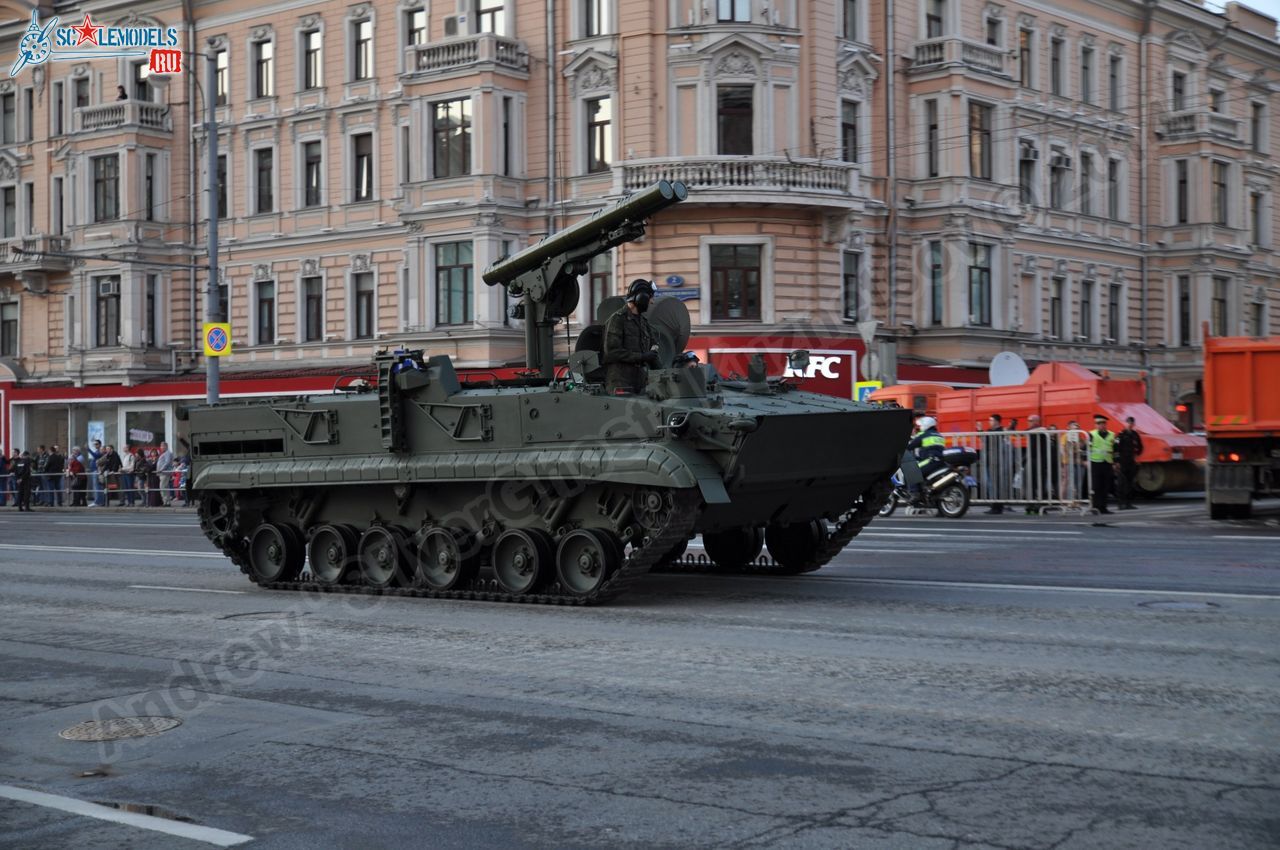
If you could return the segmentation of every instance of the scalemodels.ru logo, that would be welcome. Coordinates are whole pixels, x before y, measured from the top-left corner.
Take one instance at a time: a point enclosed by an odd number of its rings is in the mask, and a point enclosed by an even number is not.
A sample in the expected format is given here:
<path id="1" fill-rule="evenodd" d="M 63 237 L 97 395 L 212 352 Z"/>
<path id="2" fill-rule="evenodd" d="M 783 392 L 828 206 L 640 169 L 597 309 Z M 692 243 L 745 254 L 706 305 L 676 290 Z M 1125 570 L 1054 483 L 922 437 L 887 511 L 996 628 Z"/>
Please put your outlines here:
<path id="1" fill-rule="evenodd" d="M 177 27 L 109 26 L 94 23 L 87 12 L 80 25 L 57 27 L 59 20 L 56 16 L 41 27 L 37 11 L 32 11 L 31 23 L 19 43 L 18 56 L 9 73 L 14 78 L 28 65 L 35 66 L 50 60 L 80 61 L 99 57 L 147 57 L 149 73 L 158 74 L 180 73 L 182 69 L 182 53 L 178 48 L 179 43 Z"/>

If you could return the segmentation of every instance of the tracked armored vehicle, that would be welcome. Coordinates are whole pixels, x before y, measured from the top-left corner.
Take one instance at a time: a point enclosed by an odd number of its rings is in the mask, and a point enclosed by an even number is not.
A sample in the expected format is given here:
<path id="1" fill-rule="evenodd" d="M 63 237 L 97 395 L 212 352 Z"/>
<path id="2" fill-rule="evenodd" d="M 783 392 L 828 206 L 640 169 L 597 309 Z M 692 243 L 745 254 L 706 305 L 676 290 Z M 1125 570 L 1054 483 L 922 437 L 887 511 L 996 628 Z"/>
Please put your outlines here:
<path id="1" fill-rule="evenodd" d="M 662 182 L 485 270 L 484 280 L 518 297 L 527 335 L 529 378 L 474 384 L 460 378 L 448 357 L 404 349 L 375 356 L 376 380 L 330 395 L 228 402 L 188 409 L 193 491 L 204 534 L 254 581 L 267 588 L 348 590 L 442 597 L 580 604 L 613 599 L 641 575 L 678 557 L 691 537 L 700 532 L 708 555 L 724 570 L 748 569 L 767 544 L 777 572 L 798 573 L 820 568 L 871 520 L 890 493 L 890 478 L 910 433 L 910 413 L 801 392 L 765 375 L 759 362 L 745 380 L 720 380 L 705 366 L 651 370 L 644 394 L 605 394 L 598 324 L 584 329 L 567 366 L 554 365 L 552 330 L 578 303 L 578 279 L 594 256 L 643 234 L 647 218 L 686 197 L 684 185 Z M 660 363 L 672 363 L 689 338 L 689 317 L 680 300 L 659 297 L 650 312 L 660 343 Z"/>

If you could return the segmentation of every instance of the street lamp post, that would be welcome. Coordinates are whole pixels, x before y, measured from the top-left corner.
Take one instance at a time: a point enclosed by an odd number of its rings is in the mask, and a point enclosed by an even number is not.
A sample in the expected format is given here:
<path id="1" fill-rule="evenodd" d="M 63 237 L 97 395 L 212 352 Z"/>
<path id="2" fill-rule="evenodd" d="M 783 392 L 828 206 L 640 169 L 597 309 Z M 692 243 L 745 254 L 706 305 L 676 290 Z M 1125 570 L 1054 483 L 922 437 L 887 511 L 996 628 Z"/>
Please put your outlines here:
<path id="1" fill-rule="evenodd" d="M 206 324 L 222 321 L 219 305 L 218 262 L 218 227 L 219 213 L 217 201 L 218 181 L 217 167 L 218 161 L 218 141 L 216 107 L 217 89 L 217 53 L 213 49 L 205 54 L 206 63 L 205 96 L 207 119 L 205 125 L 208 161 L 206 186 L 208 218 L 207 235 L 207 249 L 208 253 L 205 316 Z M 219 400 L 220 386 L 220 358 L 216 356 L 206 356 L 206 400 L 208 404 L 216 404 Z"/>

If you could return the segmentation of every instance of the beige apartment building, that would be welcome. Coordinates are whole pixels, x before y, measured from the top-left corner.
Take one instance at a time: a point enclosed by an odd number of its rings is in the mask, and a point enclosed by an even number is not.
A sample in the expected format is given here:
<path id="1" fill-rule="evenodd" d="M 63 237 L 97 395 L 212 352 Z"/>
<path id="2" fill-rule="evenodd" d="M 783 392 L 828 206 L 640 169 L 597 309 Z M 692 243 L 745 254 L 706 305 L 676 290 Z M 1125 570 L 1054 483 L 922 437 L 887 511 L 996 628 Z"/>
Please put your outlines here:
<path id="1" fill-rule="evenodd" d="M 1280 327 L 1280 265 L 1275 205 L 1280 176 L 1280 50 L 1275 21 L 1232 2 L 1221 12 L 1188 0 L 1072 0 L 1060 3 L 971 0 L 664 0 L 272 2 L 91 2 L 32 7 L 23 0 L 0 0 L 0 54 L 15 62 L 36 11 L 39 27 L 101 26 L 98 45 L 53 43 L 51 54 L 0 82 L 0 441 L 6 447 L 82 441 L 91 427 L 120 444 L 178 437 L 175 405 L 204 396 L 201 345 L 208 217 L 204 76 L 209 55 L 216 69 L 220 297 L 233 328 L 234 355 L 223 360 L 224 396 L 325 390 L 384 346 L 419 345 L 475 368 L 518 363 L 524 339 L 503 292 L 480 281 L 487 264 L 660 179 L 686 181 L 691 199 L 659 216 L 646 237 L 599 259 L 583 282 L 583 299 L 560 344 L 589 323 L 599 301 L 641 275 L 689 305 L 696 348 L 712 360 L 803 345 L 830 355 L 836 392 L 853 383 L 864 347 L 856 323 L 877 319 L 879 339 L 896 342 L 899 379 L 979 380 L 995 353 L 1010 349 L 1029 361 L 1072 360 L 1119 375 L 1150 374 L 1153 405 L 1166 414 L 1196 398 L 1202 322 L 1215 334 L 1266 333 Z M 172 29 L 184 54 L 182 74 L 150 74 L 146 52 L 111 55 L 112 31 Z"/>

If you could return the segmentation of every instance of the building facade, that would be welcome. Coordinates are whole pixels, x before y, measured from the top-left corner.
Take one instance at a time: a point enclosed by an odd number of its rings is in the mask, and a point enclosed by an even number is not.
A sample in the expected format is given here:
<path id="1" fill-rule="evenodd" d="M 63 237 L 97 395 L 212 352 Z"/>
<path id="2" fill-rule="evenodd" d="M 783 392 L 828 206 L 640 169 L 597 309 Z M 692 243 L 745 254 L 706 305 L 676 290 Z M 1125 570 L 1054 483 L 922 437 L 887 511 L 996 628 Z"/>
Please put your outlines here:
<path id="1" fill-rule="evenodd" d="M 564 340 L 588 324 L 601 300 L 643 276 L 687 301 L 697 346 L 709 355 L 802 345 L 831 353 L 851 385 L 863 346 L 857 324 L 876 319 L 880 338 L 895 341 L 900 379 L 944 374 L 933 366 L 983 368 L 998 351 L 1014 350 L 1031 363 L 1061 358 L 1124 375 L 1147 372 L 1157 410 L 1195 403 L 1203 322 L 1216 334 L 1267 333 L 1280 326 L 1280 273 L 1274 205 L 1280 177 L 1280 54 L 1275 21 L 1232 2 L 1220 14 L 1191 1 L 1079 0 L 1061 4 L 943 0 L 874 4 L 861 0 L 579 0 L 554 4 L 495 0 L 160 3 L 71 3 L 35 9 L 42 24 L 177 28 L 185 72 L 160 77 L 138 56 L 53 56 L 0 83 L 0 441 L 8 447 L 80 441 L 94 422 L 115 442 L 178 437 L 174 404 L 202 396 L 205 233 L 212 206 L 219 220 L 219 305 L 232 322 L 234 354 L 223 362 L 226 395 L 323 389 L 387 345 L 419 344 L 474 368 L 517 363 L 524 340 L 504 292 L 479 280 L 486 265 L 659 179 L 686 181 L 692 197 L 655 220 L 646 237 L 596 260 Z M 0 0 L 0 53 L 15 58 L 34 11 L 21 0 Z M 209 195 L 203 79 L 210 66 L 216 81 L 217 190 Z"/>

